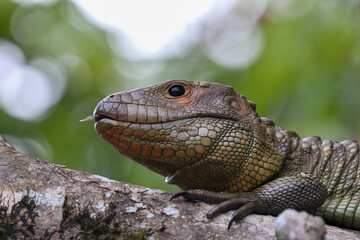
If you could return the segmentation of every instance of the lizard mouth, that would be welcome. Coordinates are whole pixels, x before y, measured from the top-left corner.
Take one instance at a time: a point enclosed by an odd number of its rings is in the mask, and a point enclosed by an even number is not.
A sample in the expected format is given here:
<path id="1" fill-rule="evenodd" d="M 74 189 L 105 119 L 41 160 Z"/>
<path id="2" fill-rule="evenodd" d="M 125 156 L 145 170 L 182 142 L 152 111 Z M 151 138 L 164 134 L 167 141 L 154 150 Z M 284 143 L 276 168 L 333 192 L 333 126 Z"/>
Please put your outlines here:
<path id="1" fill-rule="evenodd" d="M 92 121 L 95 120 L 93 121 L 97 122 L 103 119 L 107 119 L 115 121 L 119 121 L 115 119 L 105 115 L 91 115 L 79 121 L 82 122 L 88 121 Z"/>
<path id="2" fill-rule="evenodd" d="M 194 119 L 200 117 L 206 117 L 215 118 L 233 121 L 236 121 L 236 119 L 229 117 L 221 117 L 214 115 L 216 116 L 209 114 L 201 114 L 193 116 L 186 116 L 171 120 L 155 122 L 150 122 L 134 121 L 130 121 L 119 119 L 114 118 L 107 115 L 101 115 L 91 115 L 85 118 L 80 120 L 80 122 L 91 121 L 95 121 L 95 123 L 99 122 L 102 120 L 106 121 L 107 120 L 113 121 L 116 122 L 133 123 L 140 124 L 158 124 L 170 122 L 173 122 L 186 119 Z"/>

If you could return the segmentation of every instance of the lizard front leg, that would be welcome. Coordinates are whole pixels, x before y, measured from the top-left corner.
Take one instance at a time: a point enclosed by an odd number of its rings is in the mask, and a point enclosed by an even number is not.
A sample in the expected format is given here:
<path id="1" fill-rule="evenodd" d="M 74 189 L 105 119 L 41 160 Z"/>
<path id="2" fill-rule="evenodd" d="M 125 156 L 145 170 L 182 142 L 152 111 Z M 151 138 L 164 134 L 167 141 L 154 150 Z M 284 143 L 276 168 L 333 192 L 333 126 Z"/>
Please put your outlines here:
<path id="1" fill-rule="evenodd" d="M 221 213 L 231 210 L 236 210 L 228 225 L 228 230 L 233 222 L 239 220 L 252 213 L 263 214 L 278 215 L 284 210 L 288 208 L 310 212 L 314 211 L 323 204 L 327 196 L 327 190 L 320 180 L 310 174 L 302 173 L 297 173 L 297 174 L 290 176 L 278 178 L 250 192 L 234 193 L 220 193 L 202 190 L 188 190 L 175 194 L 172 199 L 182 196 L 186 199 L 192 201 L 201 201 L 209 203 L 218 203 L 218 205 L 211 209 L 207 214 L 207 218 L 212 218 Z"/>

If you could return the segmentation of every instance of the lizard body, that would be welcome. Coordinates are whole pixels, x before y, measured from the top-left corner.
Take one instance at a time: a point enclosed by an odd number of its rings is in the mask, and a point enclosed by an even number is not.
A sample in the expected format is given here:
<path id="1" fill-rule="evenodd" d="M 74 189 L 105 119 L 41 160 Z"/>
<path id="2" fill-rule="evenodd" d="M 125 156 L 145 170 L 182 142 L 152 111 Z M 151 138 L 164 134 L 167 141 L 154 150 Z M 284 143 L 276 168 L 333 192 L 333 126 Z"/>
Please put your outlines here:
<path id="1" fill-rule="evenodd" d="M 207 213 L 209 218 L 227 210 L 237 209 L 229 225 L 251 213 L 277 215 L 287 208 L 291 208 L 313 212 L 321 216 L 329 223 L 353 229 L 360 230 L 360 173 L 359 166 L 360 162 L 359 145 L 356 141 L 348 140 L 340 143 L 315 137 L 302 139 L 294 132 L 285 130 L 274 125 L 273 121 L 258 116 L 255 104 L 236 92 L 231 87 L 221 84 L 180 80 L 172 80 L 142 88 L 113 94 L 105 98 L 97 105 L 92 118 L 96 121 L 95 128 L 102 138 L 111 144 L 121 153 L 165 177 L 167 183 L 178 185 L 183 191 L 173 197 L 182 196 L 189 200 L 196 200 L 219 204 Z"/>

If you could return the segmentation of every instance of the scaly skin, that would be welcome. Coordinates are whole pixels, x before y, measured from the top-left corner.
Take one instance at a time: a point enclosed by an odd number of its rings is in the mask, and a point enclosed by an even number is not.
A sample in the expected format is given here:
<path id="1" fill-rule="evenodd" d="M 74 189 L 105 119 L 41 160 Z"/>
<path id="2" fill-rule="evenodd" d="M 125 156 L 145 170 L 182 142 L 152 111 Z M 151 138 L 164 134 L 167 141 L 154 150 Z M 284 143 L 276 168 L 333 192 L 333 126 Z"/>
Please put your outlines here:
<path id="1" fill-rule="evenodd" d="M 182 196 L 189 200 L 198 200 L 210 203 L 220 203 L 206 215 L 210 218 L 220 213 L 233 209 L 237 209 L 229 224 L 252 213 L 277 215 L 287 208 L 315 212 L 330 223 L 349 228 L 360 230 L 360 183 L 360 171 L 357 167 L 360 163 L 359 144 L 355 141 L 335 142 L 314 137 L 300 139 L 296 133 L 275 126 L 271 120 L 259 117 L 255 110 L 255 105 L 230 87 L 220 84 L 179 80 L 171 80 L 144 88 L 113 94 L 105 98 L 99 103 L 90 119 L 94 119 L 96 131 L 119 152 L 167 178 L 165 182 L 178 185 L 184 191 L 173 196 Z"/>

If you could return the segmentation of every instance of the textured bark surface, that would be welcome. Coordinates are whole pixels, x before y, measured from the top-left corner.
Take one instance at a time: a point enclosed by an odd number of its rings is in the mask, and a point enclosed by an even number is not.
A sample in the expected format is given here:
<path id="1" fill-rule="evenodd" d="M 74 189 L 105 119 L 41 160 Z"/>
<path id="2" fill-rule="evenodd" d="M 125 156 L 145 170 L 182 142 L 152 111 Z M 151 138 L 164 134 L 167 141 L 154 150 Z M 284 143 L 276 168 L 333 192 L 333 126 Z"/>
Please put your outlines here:
<path id="1" fill-rule="evenodd" d="M 169 202 L 171 194 L 160 191 L 115 181 L 99 176 L 79 171 L 71 170 L 59 165 L 29 157 L 18 152 L 0 137 L 0 238 L 6 236 L 15 239 L 29 238 L 34 239 L 86 239 L 90 238 L 103 239 L 107 238 L 128 239 L 275 239 L 274 222 L 275 218 L 270 216 L 250 215 L 243 220 L 233 225 L 229 232 L 227 226 L 231 213 L 224 214 L 209 221 L 204 214 L 212 207 L 203 203 L 192 203 L 179 199 Z M 326 239 L 355 239 L 360 238 L 360 232 L 342 229 L 328 225 Z"/>

